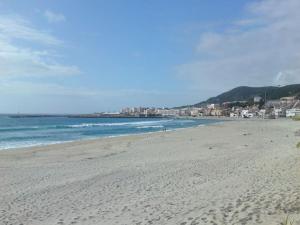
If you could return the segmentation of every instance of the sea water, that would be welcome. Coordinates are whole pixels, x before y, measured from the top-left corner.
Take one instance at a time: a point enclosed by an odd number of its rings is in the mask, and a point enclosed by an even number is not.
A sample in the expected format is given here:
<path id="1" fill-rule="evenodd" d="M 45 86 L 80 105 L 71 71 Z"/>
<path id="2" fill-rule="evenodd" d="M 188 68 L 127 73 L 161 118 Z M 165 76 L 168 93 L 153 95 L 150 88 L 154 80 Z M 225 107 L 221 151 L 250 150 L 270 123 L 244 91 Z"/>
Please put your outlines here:
<path id="1" fill-rule="evenodd" d="M 164 118 L 79 118 L 57 117 L 35 117 L 13 118 L 9 116 L 0 116 L 0 150 L 3 149 L 25 147 L 42 145 L 58 143 L 77 140 L 88 139 L 100 137 L 106 137 L 126 135 L 162 131 L 190 127 L 215 123 L 217 120 L 197 119 L 186 119 Z"/>

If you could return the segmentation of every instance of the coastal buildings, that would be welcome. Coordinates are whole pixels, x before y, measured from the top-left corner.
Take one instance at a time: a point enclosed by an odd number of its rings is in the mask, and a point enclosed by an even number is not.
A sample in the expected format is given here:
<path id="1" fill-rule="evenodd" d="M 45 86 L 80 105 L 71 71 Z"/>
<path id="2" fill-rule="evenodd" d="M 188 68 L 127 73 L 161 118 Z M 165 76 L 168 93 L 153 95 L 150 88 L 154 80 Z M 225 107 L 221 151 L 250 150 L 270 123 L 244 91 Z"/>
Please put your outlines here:
<path id="1" fill-rule="evenodd" d="M 290 96 L 292 97 L 284 97 L 280 98 L 280 102 L 283 104 L 289 105 L 290 104 L 294 104 L 297 100 L 295 96 Z"/>
<path id="2" fill-rule="evenodd" d="M 180 111 L 181 110 L 173 109 L 168 109 L 162 108 L 164 109 L 158 109 L 157 108 L 156 113 L 163 116 L 175 116 L 179 115 Z"/>
<path id="3" fill-rule="evenodd" d="M 286 112 L 286 117 L 291 117 L 300 116 L 300 108 L 294 108 L 292 109 L 287 109 Z"/>
<path id="4" fill-rule="evenodd" d="M 262 101 L 262 97 L 259 96 L 255 96 L 253 100 L 254 100 L 254 103 L 260 103 Z"/>
<path id="5" fill-rule="evenodd" d="M 269 100 L 264 104 L 263 98 L 259 96 L 255 96 L 250 102 L 244 101 L 225 102 L 221 104 L 209 104 L 198 107 L 191 106 L 178 108 L 171 108 L 127 107 L 122 109 L 119 116 L 150 117 L 201 117 L 205 116 L 206 117 L 210 116 L 219 117 L 244 118 L 251 118 L 255 117 L 260 118 L 269 118 L 292 117 L 300 115 L 300 101 L 296 96 L 288 97 L 284 97 L 279 99 Z"/>

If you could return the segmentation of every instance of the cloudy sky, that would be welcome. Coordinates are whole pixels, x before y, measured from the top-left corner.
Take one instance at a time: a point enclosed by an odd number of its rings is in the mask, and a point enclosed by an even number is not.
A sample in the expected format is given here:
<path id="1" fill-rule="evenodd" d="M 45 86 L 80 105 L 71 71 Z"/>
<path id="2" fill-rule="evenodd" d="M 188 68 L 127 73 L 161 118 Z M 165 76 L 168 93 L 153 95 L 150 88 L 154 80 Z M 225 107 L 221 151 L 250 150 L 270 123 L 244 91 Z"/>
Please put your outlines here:
<path id="1" fill-rule="evenodd" d="M 126 106 L 175 106 L 195 103 L 240 85 L 255 86 L 292 84 L 300 82 L 300 0 L 294 0 L 189 0 L 185 1 L 147 0 L 76 1 L 68 0 L 53 1 L 25 0 L 0 0 L 0 113 L 85 113 L 103 111 L 114 111 Z"/>

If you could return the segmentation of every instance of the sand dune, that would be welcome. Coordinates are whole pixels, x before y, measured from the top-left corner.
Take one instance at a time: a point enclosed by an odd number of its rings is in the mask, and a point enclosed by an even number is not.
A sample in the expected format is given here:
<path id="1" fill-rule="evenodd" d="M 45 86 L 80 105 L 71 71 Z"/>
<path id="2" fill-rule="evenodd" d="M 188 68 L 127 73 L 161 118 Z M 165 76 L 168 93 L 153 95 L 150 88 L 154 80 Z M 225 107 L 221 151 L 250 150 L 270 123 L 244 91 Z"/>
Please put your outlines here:
<path id="1" fill-rule="evenodd" d="M 164 224 L 168 225 L 223 224 L 279 224 L 288 215 L 295 220 L 295 224 L 300 223 L 300 150 L 295 147 L 300 138 L 294 134 L 300 128 L 300 122 L 286 120 L 236 121 L 202 127 L 191 128 L 170 132 L 76 142 L 26 149 L 0 151 L 0 224 L 27 225 L 84 224 L 125 225 Z"/>

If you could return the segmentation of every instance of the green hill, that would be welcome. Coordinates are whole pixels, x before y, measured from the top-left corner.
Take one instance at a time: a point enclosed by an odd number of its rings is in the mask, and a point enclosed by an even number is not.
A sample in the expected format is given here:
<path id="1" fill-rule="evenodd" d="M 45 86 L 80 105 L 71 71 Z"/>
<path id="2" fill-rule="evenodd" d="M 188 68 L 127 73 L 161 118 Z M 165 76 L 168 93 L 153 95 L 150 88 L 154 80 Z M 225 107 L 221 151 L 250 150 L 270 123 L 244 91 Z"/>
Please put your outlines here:
<path id="1" fill-rule="evenodd" d="M 263 98 L 264 99 L 266 94 L 267 100 L 271 100 L 278 99 L 282 97 L 293 96 L 297 95 L 296 96 L 300 97 L 300 84 L 293 84 L 295 85 L 290 85 L 279 87 L 272 86 L 260 87 L 251 87 L 243 86 L 235 88 L 227 92 L 225 92 L 215 97 L 210 98 L 207 100 L 196 104 L 193 106 L 200 106 L 205 104 L 220 103 L 226 102 L 243 101 L 250 101 L 255 96 L 259 96 Z"/>

